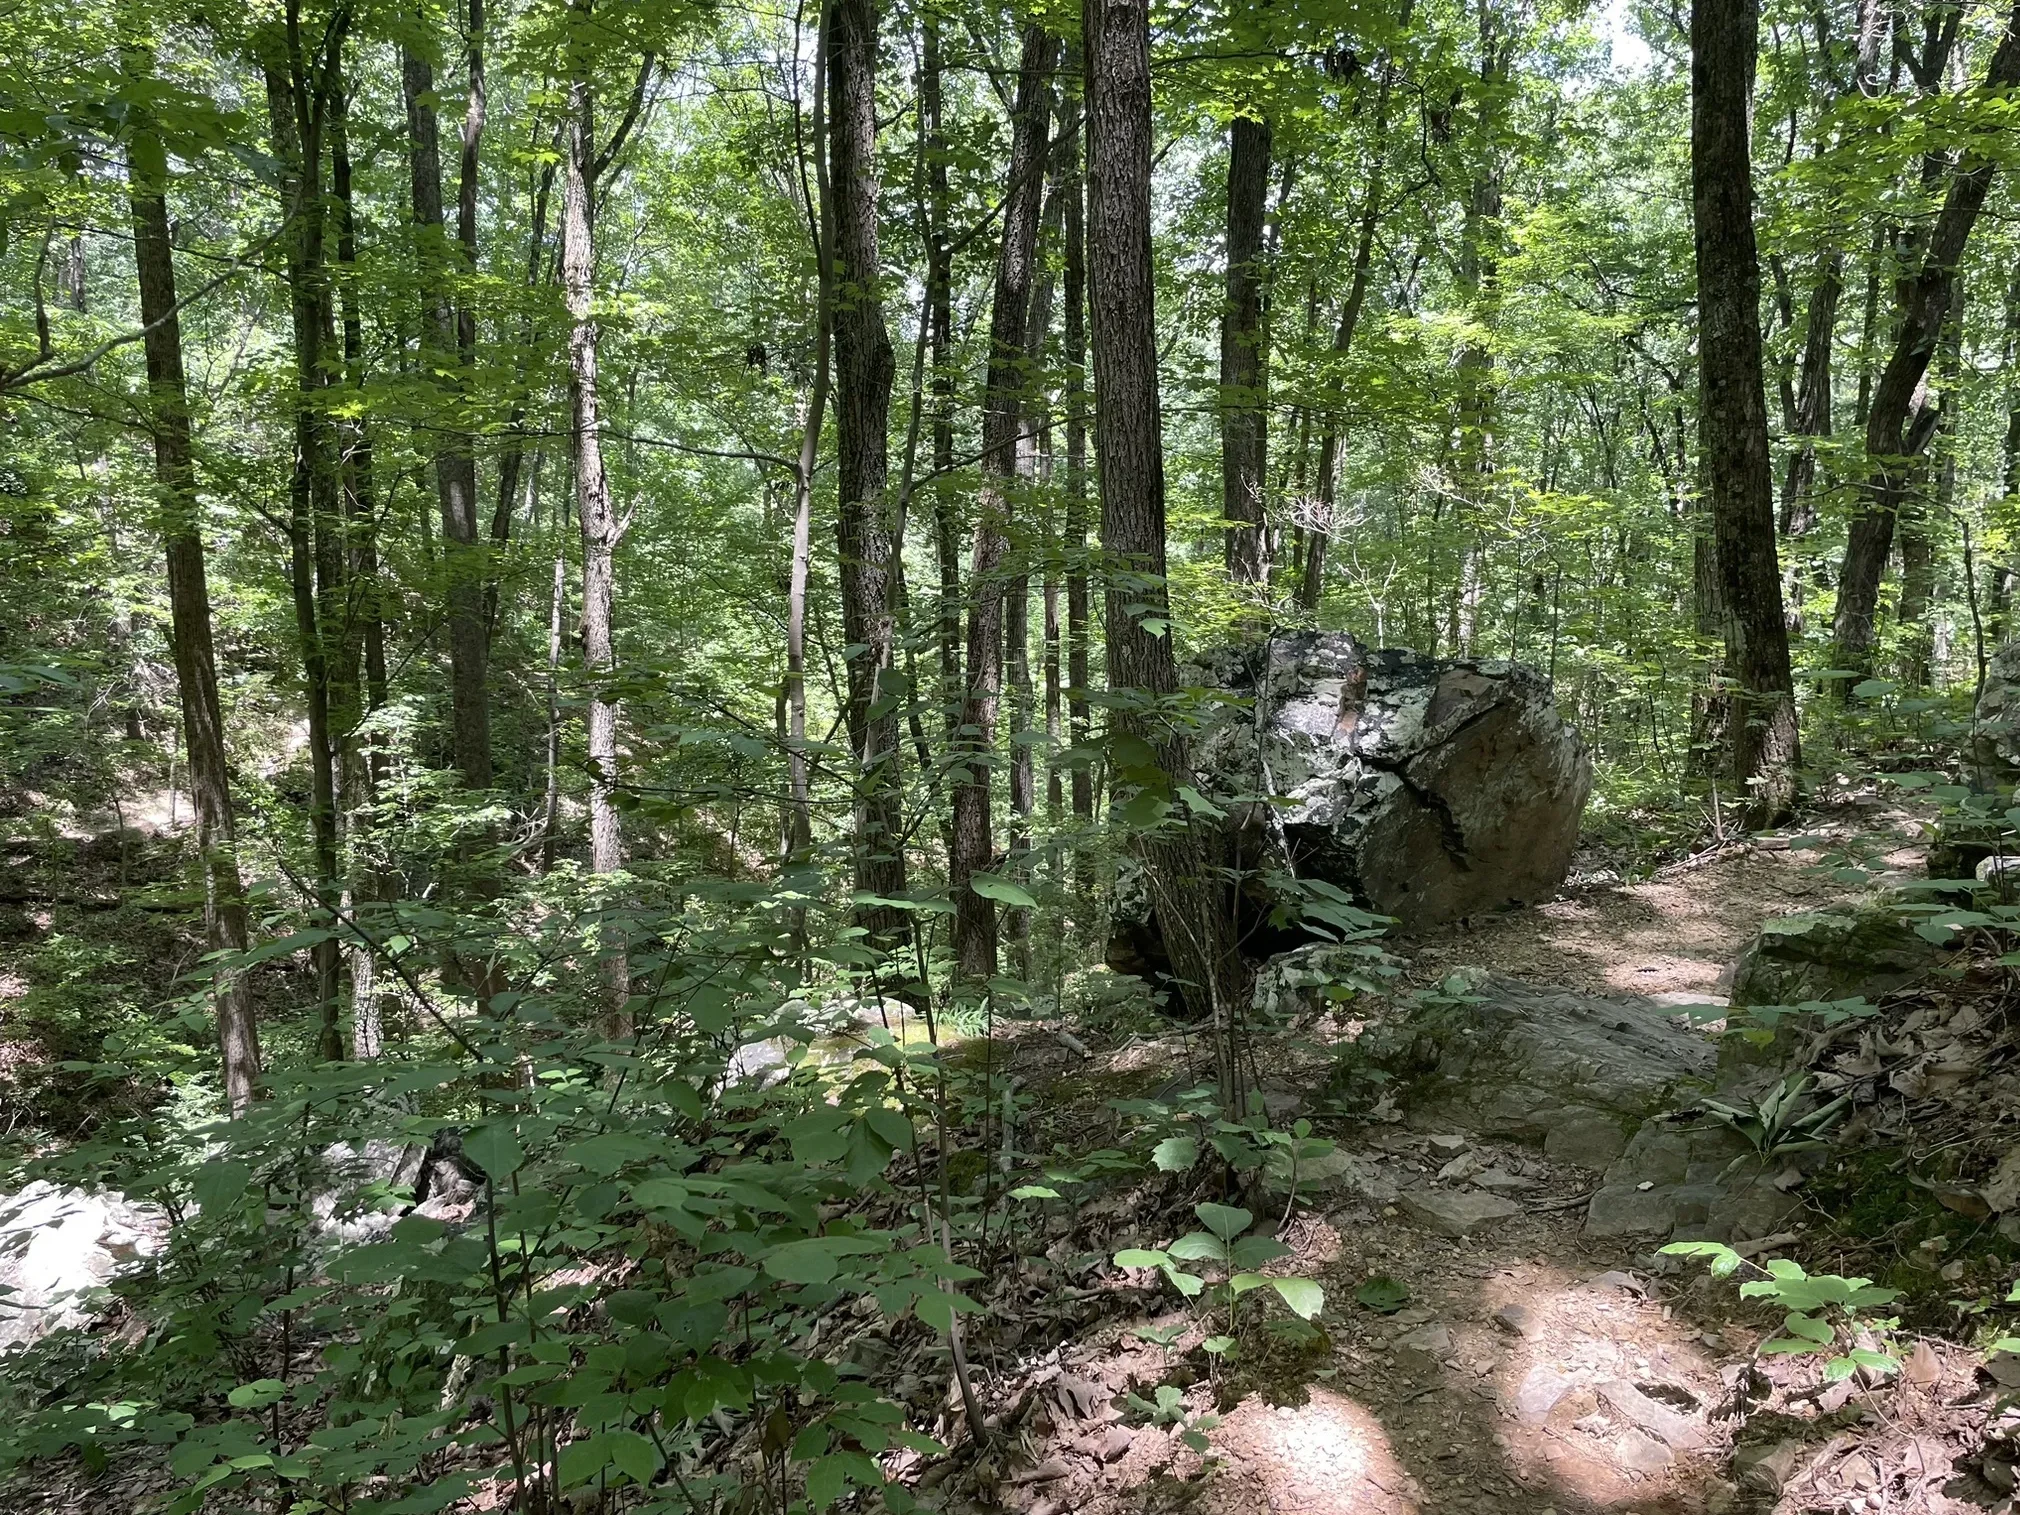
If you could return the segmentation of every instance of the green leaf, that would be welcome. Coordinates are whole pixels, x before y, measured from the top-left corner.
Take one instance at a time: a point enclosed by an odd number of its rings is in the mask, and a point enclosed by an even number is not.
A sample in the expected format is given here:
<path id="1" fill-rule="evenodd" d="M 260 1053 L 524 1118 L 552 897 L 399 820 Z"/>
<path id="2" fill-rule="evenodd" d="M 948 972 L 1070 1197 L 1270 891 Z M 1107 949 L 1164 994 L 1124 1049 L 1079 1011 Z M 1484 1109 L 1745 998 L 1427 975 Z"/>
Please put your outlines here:
<path id="1" fill-rule="evenodd" d="M 1122 1268 L 1164 1268 L 1169 1266 L 1172 1260 L 1170 1254 L 1160 1250 L 1132 1248 L 1119 1251 L 1114 1255 L 1115 1266 Z"/>
<path id="2" fill-rule="evenodd" d="M 257 1409 L 266 1407 L 283 1398 L 287 1393 L 287 1386 L 278 1379 L 262 1379 L 234 1387 L 228 1394 L 228 1401 L 236 1409 Z"/>
<path id="3" fill-rule="evenodd" d="M 1194 1206 L 1195 1213 L 1203 1224 L 1225 1242 L 1245 1231 L 1253 1222 L 1254 1216 L 1248 1210 L 1207 1202 Z"/>
<path id="4" fill-rule="evenodd" d="M 494 1183 L 501 1183 L 518 1170 L 524 1160 L 524 1154 L 509 1121 L 499 1121 L 477 1128 L 464 1139 L 463 1148 L 465 1155 L 478 1165 Z"/>
<path id="5" fill-rule="evenodd" d="M 1407 1287 L 1391 1277 L 1377 1274 L 1369 1277 L 1355 1290 L 1355 1299 L 1363 1306 L 1380 1314 L 1393 1314 L 1404 1308 L 1410 1297 Z"/>
<path id="6" fill-rule="evenodd" d="M 950 1334 L 955 1313 L 980 1313 L 982 1307 L 964 1294 L 934 1290 L 921 1294 L 915 1304 L 914 1309 L 919 1319 L 944 1335 Z"/>
<path id="7" fill-rule="evenodd" d="M 1043 1185 L 1024 1185 L 1010 1191 L 1010 1198 L 1022 1200 L 1054 1200 L 1062 1197 L 1057 1190 Z"/>
<path id="8" fill-rule="evenodd" d="M 1315 1281 L 1303 1278 L 1279 1277 L 1271 1281 L 1279 1294 L 1294 1314 L 1306 1321 L 1316 1318 L 1323 1308 L 1324 1298 L 1322 1287 Z"/>
<path id="9" fill-rule="evenodd" d="M 1188 1170 L 1197 1162 L 1201 1150 L 1199 1141 L 1193 1136 L 1178 1135 L 1165 1138 L 1156 1145 L 1152 1155 L 1154 1164 L 1161 1172 L 1180 1172 Z"/>
<path id="10" fill-rule="evenodd" d="M 1038 901 L 1022 887 L 993 873 L 976 870 L 969 875 L 969 887 L 978 896 L 1014 907 L 1027 909 L 1036 908 Z"/>
<path id="11" fill-rule="evenodd" d="M 843 1257 L 883 1253 L 889 1250 L 889 1240 L 857 1236 L 810 1237 L 781 1244 L 768 1250 L 761 1259 L 765 1273 L 784 1282 L 803 1284 L 821 1284 L 832 1280 L 839 1271 Z"/>
<path id="12" fill-rule="evenodd" d="M 611 1433 L 605 1438 L 609 1445 L 610 1462 L 639 1486 L 650 1486 L 661 1468 L 660 1454 L 650 1439 L 635 1431 L 625 1430 Z"/>
<path id="13" fill-rule="evenodd" d="M 1230 1335 L 1217 1335 L 1206 1338 L 1202 1343 L 1203 1350 L 1212 1355 L 1224 1355 L 1234 1347 L 1236 1339 Z"/>
<path id="14" fill-rule="evenodd" d="M 1172 1243 L 1168 1250 L 1172 1258 L 1185 1261 L 1200 1260 L 1225 1262 L 1229 1259 L 1226 1244 L 1216 1237 L 1205 1232 L 1193 1232 L 1181 1237 Z"/>
<path id="15" fill-rule="evenodd" d="M 193 1197 L 200 1210 L 208 1212 L 224 1209 L 239 1199 L 251 1184 L 251 1170 L 245 1163 L 234 1161 L 206 1162 L 198 1170 L 192 1184 Z"/>

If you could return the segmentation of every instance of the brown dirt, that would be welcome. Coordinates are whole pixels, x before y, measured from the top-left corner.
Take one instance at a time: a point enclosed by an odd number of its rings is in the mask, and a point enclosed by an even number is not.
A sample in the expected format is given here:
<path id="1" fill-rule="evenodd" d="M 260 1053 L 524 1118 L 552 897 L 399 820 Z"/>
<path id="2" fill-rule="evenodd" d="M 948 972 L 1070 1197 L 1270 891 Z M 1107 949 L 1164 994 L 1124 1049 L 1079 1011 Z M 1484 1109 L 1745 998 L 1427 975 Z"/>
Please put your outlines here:
<path id="1" fill-rule="evenodd" d="M 1396 1204 L 1357 1202 L 1300 1217 L 1282 1233 L 1297 1255 L 1277 1266 L 1321 1279 L 1326 1293 L 1324 1350 L 1281 1384 L 1253 1387 L 1211 1432 L 1204 1457 L 1128 1402 L 1175 1383 L 1189 1415 L 1212 1414 L 1216 1398 L 1196 1325 L 1168 1350 L 1135 1337 L 1136 1328 L 1188 1321 L 1172 1290 L 1143 1275 L 1142 1312 L 1089 1328 L 1031 1369 L 1002 1429 L 1013 1439 L 994 1498 L 1028 1515 L 1135 1515 L 1182 1510 L 1243 1515 L 1721 1515 L 1864 1515 L 1884 1511 L 1939 1515 L 2013 1506 L 1974 1471 L 1989 1421 L 1975 1355 L 1938 1342 L 1919 1352 L 1920 1375 L 1818 1403 L 1818 1361 L 1754 1357 L 1776 1321 L 1697 1269 L 1657 1278 L 1653 1259 L 1580 1233 L 1590 1174 L 1552 1164 L 1534 1152 L 1468 1138 L 1468 1150 L 1519 1179 L 1524 1213 L 1474 1239 L 1452 1240 L 1415 1226 Z M 1581 888 L 1557 901 L 1398 948 L 1412 955 L 1405 982 L 1430 983 L 1463 964 L 1590 992 L 1719 993 L 1740 948 L 1765 919 L 1858 896 L 1801 852 L 1737 850 L 1633 884 Z M 1446 1151 L 1399 1127 L 1321 1128 L 1407 1189 L 1433 1187 Z M 1600 1391 L 1626 1383 L 1687 1415 L 1702 1445 L 1667 1447 Z M 1378 1273 L 1409 1289 L 1407 1309 L 1386 1317 L 1355 1303 L 1355 1289 Z M 1890 870 L 1915 864 L 1909 817 L 1863 817 L 1880 834 Z M 1735 1435 L 1748 1442 L 1747 1461 L 1773 1450 L 1781 1484 L 1735 1465 Z M 1126 1048 L 1133 1069 L 1184 1056 L 1171 1040 Z M 1122 1245 L 1169 1242 L 1122 1226 Z M 1755 1395 L 1752 1418 L 1730 1414 L 1742 1390 Z"/>

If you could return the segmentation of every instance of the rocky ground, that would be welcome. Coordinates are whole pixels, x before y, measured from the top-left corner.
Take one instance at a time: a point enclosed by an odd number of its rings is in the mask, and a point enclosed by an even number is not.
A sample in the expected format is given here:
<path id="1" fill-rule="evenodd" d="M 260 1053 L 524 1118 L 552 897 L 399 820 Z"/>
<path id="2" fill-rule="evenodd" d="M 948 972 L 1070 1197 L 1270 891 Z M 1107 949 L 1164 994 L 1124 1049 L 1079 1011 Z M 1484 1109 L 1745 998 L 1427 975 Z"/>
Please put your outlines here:
<path id="1" fill-rule="evenodd" d="M 1323 1348 L 1277 1375 L 1251 1369 L 1250 1392 L 1210 1431 L 1205 1455 L 1184 1444 L 1174 1416 L 1144 1413 L 1159 1383 L 1181 1388 L 1178 1416 L 1212 1415 L 1216 1397 L 1194 1348 L 1204 1334 L 1152 1274 L 1075 1337 L 1040 1356 L 1004 1363 L 994 1445 L 972 1494 L 1033 1515 L 1182 1510 L 1318 1515 L 1598 1512 L 1949 1512 L 2013 1507 L 2000 1380 L 2017 1375 L 1928 1325 L 1923 1307 L 1894 1340 L 1905 1371 L 1886 1380 L 1823 1383 L 1820 1359 L 1758 1356 L 1777 1319 L 1697 1269 L 1654 1253 L 1663 1236 L 1717 1235 L 1757 1261 L 1791 1255 L 1818 1272 L 1897 1263 L 1920 1230 L 1905 1221 L 1883 1244 L 1855 1243 L 1833 1227 L 1845 1193 L 1826 1172 L 1731 1175 L 1722 1136 L 1582 1105 L 1610 1077 L 1654 1079 L 1624 1098 L 1659 1102 L 1664 1036 L 1698 1041 L 1704 1071 L 1717 1062 L 1709 1034 L 1673 1017 L 1679 1002 L 1715 999 L 1764 920 L 1846 902 L 1864 891 L 1818 871 L 1803 852 L 1736 848 L 1633 885 L 1589 883 L 1556 902 L 1409 944 L 1405 981 L 1424 987 L 1473 968 L 1483 995 L 1537 1010 L 1480 1058 L 1489 1074 L 1365 1124 L 1316 1123 L 1341 1143 L 1311 1204 L 1282 1229 L 1298 1270 L 1324 1283 Z M 1985 1127 L 1986 1113 L 1935 1101 L 1929 1071 L 1968 1043 L 1986 1074 L 2008 1055 L 1969 987 L 1906 1005 L 1834 1054 L 1874 1095 L 1858 1119 Z M 1580 1029 L 1613 1048 L 1565 1076 L 1557 1050 L 1524 1039 L 1561 1013 L 1612 1014 L 1625 1018 Z M 1887 868 L 1915 865 L 1913 830 L 1903 817 L 1864 815 Z M 1310 1067 L 1272 1073 L 1279 1117 L 1311 1109 Z M 1975 1276 L 1959 1261 L 1928 1277 L 1934 1293 L 1969 1294 Z M 1137 1041 L 1114 1063 L 1118 1072 L 1157 1064 L 1156 1050 Z M 1996 1257 L 1971 1262 L 1998 1299 L 2010 1281 Z M 1355 1298 L 1372 1279 L 1394 1281 L 1375 1309 Z M 1169 1242 L 1120 1227 L 1118 1246 Z M 1142 1339 L 1161 1327 L 1185 1329 L 1167 1346 Z M 1933 1270 L 1944 1244 L 1921 1242 Z"/>

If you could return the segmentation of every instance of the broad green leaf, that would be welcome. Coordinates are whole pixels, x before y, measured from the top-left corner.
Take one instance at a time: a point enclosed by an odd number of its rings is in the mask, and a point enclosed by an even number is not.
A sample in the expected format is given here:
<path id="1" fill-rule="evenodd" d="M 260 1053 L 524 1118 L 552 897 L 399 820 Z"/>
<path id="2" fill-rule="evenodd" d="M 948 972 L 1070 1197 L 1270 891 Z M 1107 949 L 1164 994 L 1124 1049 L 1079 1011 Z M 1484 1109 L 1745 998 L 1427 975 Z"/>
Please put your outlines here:
<path id="1" fill-rule="evenodd" d="M 1201 1148 L 1197 1137 L 1178 1135 L 1166 1138 L 1158 1143 L 1153 1152 L 1153 1162 L 1159 1170 L 1169 1172 L 1180 1172 L 1188 1170 L 1197 1162 Z"/>
<path id="2" fill-rule="evenodd" d="M 1203 1224 L 1225 1242 L 1246 1230 L 1253 1222 L 1254 1216 L 1248 1210 L 1207 1202 L 1194 1206 L 1195 1213 Z"/>
<path id="3" fill-rule="evenodd" d="M 969 876 L 969 887 L 977 896 L 1017 908 L 1032 909 L 1037 907 L 1038 901 L 1021 886 L 996 874 L 983 871 L 974 871 Z"/>
<path id="4" fill-rule="evenodd" d="M 762 1257 L 762 1267 L 766 1273 L 786 1283 L 819 1284 L 832 1280 L 840 1270 L 843 1257 L 879 1254 L 889 1250 L 889 1241 L 861 1236 L 823 1236 L 784 1243 L 769 1249 Z"/>
<path id="5" fill-rule="evenodd" d="M 518 1170 L 524 1160 L 524 1154 L 510 1122 L 500 1121 L 477 1128 L 464 1139 L 463 1147 L 465 1155 L 478 1165 L 494 1183 L 501 1183 Z"/>
<path id="6" fill-rule="evenodd" d="M 1308 1321 L 1317 1317 L 1323 1308 L 1324 1298 L 1322 1286 L 1307 1278 L 1279 1277 L 1272 1280 L 1274 1286 L 1289 1308 L 1300 1318 Z"/>

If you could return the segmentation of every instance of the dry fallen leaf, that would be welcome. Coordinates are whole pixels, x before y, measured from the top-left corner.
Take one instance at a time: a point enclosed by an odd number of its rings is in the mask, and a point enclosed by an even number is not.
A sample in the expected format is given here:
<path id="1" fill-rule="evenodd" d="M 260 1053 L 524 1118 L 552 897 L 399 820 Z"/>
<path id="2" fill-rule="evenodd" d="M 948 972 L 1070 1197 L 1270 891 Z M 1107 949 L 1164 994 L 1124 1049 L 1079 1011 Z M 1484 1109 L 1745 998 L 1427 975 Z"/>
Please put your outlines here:
<path id="1" fill-rule="evenodd" d="M 1927 1341 L 1918 1341 L 1903 1364 L 1902 1373 L 1905 1380 L 1920 1387 L 1931 1387 L 1941 1379 L 1942 1370 L 1940 1358 Z"/>

